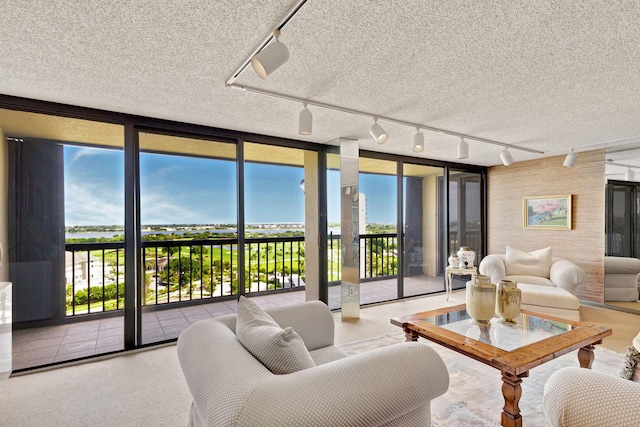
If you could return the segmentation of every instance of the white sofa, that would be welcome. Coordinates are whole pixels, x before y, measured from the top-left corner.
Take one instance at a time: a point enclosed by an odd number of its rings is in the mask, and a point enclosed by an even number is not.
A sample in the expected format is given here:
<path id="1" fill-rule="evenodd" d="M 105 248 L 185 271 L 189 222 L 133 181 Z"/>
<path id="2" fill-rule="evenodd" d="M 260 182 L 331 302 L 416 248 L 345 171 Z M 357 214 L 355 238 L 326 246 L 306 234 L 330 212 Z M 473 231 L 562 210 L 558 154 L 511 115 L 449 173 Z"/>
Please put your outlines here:
<path id="1" fill-rule="evenodd" d="M 586 273 L 574 263 L 565 259 L 550 256 L 550 248 L 538 251 L 527 253 L 507 247 L 507 254 L 492 254 L 483 258 L 479 266 L 479 273 L 490 277 L 492 283 L 496 284 L 502 279 L 514 280 L 522 291 L 522 308 L 543 314 L 552 315 L 563 319 L 580 321 L 580 305 L 577 295 L 577 288 L 583 283 Z M 519 266 L 510 266 L 507 258 L 517 259 L 520 264 Z M 541 268 L 538 263 L 545 264 Z M 544 256 L 539 255 L 544 250 Z"/>
<path id="2" fill-rule="evenodd" d="M 604 301 L 638 301 L 639 295 L 638 277 L 640 273 L 640 259 L 635 258 L 623 257 L 605 256 L 604 261 Z"/>
<path id="3" fill-rule="evenodd" d="M 303 341 L 316 366 L 283 375 L 273 374 L 244 347 L 236 336 L 236 315 L 198 321 L 184 330 L 178 340 L 177 349 L 181 367 L 193 398 L 189 420 L 189 426 L 379 426 L 416 426 L 431 425 L 430 401 L 446 392 L 449 384 L 449 374 L 440 356 L 425 343 L 405 343 L 384 347 L 349 357 L 334 345 L 334 320 L 326 304 L 316 301 L 285 306 L 265 311 L 282 327 L 292 326 Z"/>

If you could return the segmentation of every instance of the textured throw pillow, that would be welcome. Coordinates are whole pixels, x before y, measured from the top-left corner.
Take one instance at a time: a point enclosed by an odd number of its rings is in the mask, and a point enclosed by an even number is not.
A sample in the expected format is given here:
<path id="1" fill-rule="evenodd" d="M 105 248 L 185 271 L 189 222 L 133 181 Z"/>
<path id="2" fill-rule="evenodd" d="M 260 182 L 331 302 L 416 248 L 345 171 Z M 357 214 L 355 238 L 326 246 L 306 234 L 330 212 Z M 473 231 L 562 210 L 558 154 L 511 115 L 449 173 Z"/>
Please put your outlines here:
<path id="1" fill-rule="evenodd" d="M 260 307 L 253 301 L 241 296 L 237 309 L 236 334 L 239 340 L 247 350 L 274 374 L 287 374 L 315 366 L 313 361 L 302 339 L 291 327 L 282 328 Z"/>
<path id="2" fill-rule="evenodd" d="M 550 278 L 550 269 L 552 257 L 551 254 L 551 247 L 546 248 L 530 252 L 526 252 L 507 246 L 506 248 L 505 267 L 507 276 L 519 275 L 522 276 L 534 276 Z"/>

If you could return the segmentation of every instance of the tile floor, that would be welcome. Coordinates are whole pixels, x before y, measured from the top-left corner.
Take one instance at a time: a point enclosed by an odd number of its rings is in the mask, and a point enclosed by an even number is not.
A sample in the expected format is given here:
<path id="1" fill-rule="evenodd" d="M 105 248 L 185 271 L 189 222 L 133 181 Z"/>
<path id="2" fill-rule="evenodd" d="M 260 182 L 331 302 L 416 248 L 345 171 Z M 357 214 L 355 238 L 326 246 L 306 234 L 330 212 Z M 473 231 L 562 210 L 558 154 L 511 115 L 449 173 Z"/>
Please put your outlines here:
<path id="1" fill-rule="evenodd" d="M 124 316 L 74 323 L 63 325 L 14 331 L 12 340 L 13 348 L 13 371 L 33 368 L 111 352 L 124 350 Z M 199 320 L 229 314 L 236 312 L 237 301 L 233 300 L 180 308 L 161 310 L 143 313 L 142 328 L 143 343 L 147 344 L 176 338 L 184 328 Z M 393 279 L 361 283 L 361 304 L 367 304 L 396 299 L 397 280 Z M 443 279 L 439 277 L 414 276 L 405 279 L 405 296 L 409 296 L 444 291 Z M 298 291 L 253 297 L 264 308 L 279 306 L 304 301 L 306 293 Z M 340 308 L 340 286 L 331 286 L 329 294 L 329 307 Z"/>

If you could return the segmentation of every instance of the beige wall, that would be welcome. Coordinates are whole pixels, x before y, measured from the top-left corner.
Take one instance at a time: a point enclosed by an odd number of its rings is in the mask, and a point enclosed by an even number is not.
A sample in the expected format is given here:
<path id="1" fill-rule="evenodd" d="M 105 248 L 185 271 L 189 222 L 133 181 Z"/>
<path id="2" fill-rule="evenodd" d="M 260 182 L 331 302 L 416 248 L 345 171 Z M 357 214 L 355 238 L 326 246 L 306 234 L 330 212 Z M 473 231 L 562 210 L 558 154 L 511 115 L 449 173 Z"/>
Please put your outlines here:
<path id="1" fill-rule="evenodd" d="M 577 295 L 581 299 L 603 303 L 604 295 L 603 279 L 604 274 L 605 232 L 605 150 L 597 150 L 580 153 L 574 169 L 561 166 L 565 155 L 515 163 L 510 166 L 497 166 L 489 168 L 488 177 L 488 253 L 504 253 L 507 245 L 526 251 L 530 251 L 551 246 L 553 255 L 572 260 L 587 272 L 587 279 Z M 523 196 L 560 195 L 573 194 L 573 230 L 540 230 L 523 228 Z"/>

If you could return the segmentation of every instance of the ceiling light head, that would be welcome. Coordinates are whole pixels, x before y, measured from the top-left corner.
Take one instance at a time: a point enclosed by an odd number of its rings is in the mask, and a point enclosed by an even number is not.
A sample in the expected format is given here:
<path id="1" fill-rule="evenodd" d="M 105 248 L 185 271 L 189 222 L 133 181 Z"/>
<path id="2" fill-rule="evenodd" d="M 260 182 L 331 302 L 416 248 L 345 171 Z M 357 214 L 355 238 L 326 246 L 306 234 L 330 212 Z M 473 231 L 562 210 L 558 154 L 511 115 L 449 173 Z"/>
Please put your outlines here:
<path id="1" fill-rule="evenodd" d="M 573 152 L 575 151 L 572 149 L 570 153 L 568 153 L 564 160 L 563 165 L 565 167 L 573 168 L 577 160 L 577 154 Z"/>
<path id="2" fill-rule="evenodd" d="M 280 30 L 274 30 L 275 42 L 268 45 L 251 58 L 251 63 L 255 71 L 259 77 L 265 80 L 285 63 L 286 63 L 289 58 L 289 52 L 286 45 L 279 41 Z"/>
<path id="3" fill-rule="evenodd" d="M 301 135 L 311 135 L 312 131 L 312 125 L 313 119 L 312 114 L 307 108 L 306 102 L 304 105 L 304 109 L 299 113 L 298 132 Z"/>
<path id="4" fill-rule="evenodd" d="M 382 144 L 386 142 L 388 138 L 388 134 L 386 132 L 377 122 L 377 118 L 374 118 L 374 123 L 370 128 L 370 133 L 373 138 L 378 144 Z"/>
<path id="5" fill-rule="evenodd" d="M 469 156 L 469 146 L 467 142 L 465 141 L 463 137 L 461 137 L 459 143 L 458 141 L 457 150 L 457 158 L 460 159 L 467 159 Z"/>
<path id="6" fill-rule="evenodd" d="M 420 127 L 416 127 L 416 132 L 413 136 L 413 143 L 412 150 L 417 153 L 422 152 L 424 149 L 424 133 L 420 132 Z"/>
<path id="7" fill-rule="evenodd" d="M 501 151 L 500 156 L 500 158 L 502 162 L 505 166 L 510 166 L 513 162 L 513 158 L 511 154 L 506 147 Z"/>
<path id="8" fill-rule="evenodd" d="M 628 181 L 635 181 L 635 174 L 633 170 L 629 167 L 627 171 L 625 173 L 625 180 Z"/>

